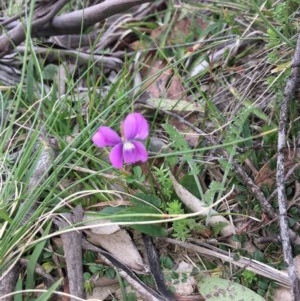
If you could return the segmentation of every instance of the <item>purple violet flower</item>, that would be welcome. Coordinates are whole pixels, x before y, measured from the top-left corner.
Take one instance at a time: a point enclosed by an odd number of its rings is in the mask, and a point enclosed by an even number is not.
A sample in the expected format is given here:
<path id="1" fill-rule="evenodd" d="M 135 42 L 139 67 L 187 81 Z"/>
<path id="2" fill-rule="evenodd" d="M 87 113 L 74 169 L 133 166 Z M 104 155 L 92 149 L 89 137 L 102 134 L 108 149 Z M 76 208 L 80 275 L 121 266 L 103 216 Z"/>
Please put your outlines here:
<path id="1" fill-rule="evenodd" d="M 122 168 L 123 162 L 127 163 L 146 162 L 148 158 L 148 154 L 144 145 L 141 141 L 146 139 L 149 133 L 149 129 L 148 124 L 145 118 L 139 113 L 132 113 L 127 115 L 127 116 L 121 125 L 121 131 L 122 137 L 119 136 L 117 132 L 110 128 L 105 126 L 101 126 L 98 130 L 93 136 L 92 140 L 95 145 L 101 148 L 104 147 L 112 147 L 109 157 L 112 165 L 116 168 Z"/>

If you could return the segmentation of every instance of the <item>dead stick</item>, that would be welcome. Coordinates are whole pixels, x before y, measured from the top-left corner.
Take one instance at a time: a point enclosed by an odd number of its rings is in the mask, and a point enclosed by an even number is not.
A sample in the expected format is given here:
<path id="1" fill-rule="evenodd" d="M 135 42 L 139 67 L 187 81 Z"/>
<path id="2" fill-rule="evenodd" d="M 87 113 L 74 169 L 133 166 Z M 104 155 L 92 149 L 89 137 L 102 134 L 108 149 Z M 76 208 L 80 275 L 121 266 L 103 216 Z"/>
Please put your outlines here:
<path id="1" fill-rule="evenodd" d="M 294 66 L 286 84 L 283 101 L 281 105 L 278 134 L 278 147 L 277 168 L 276 175 L 278 199 L 280 218 L 279 216 L 280 224 L 280 232 L 285 262 L 288 264 L 288 272 L 291 284 L 292 301 L 300 301 L 300 281 L 297 276 L 292 253 L 291 241 L 288 233 L 289 231 L 287 215 L 287 205 L 286 207 L 287 200 L 285 192 L 285 177 L 284 162 L 285 158 L 284 153 L 284 149 L 286 145 L 286 125 L 288 117 L 288 105 L 294 96 L 300 71 L 299 65 L 300 59 L 300 32 L 298 35 L 297 42 L 292 64 Z"/>
<path id="2" fill-rule="evenodd" d="M 16 26 L 8 32 L 0 36 L 0 57 L 2 57 L 6 54 L 10 52 L 14 47 L 20 44 L 25 40 L 26 36 L 26 32 L 23 28 L 27 28 L 28 24 L 24 25 L 24 22 L 19 21 L 21 22 L 17 22 Z M 51 21 L 54 17 L 65 5 L 69 0 L 60 0 L 53 3 L 48 3 L 51 5 L 45 5 L 44 11 L 39 10 L 34 14 L 31 26 L 31 34 L 33 37 L 35 33 L 46 24 Z"/>
<path id="3" fill-rule="evenodd" d="M 67 270 L 70 294 L 76 297 L 84 298 L 84 290 L 83 285 L 84 281 L 83 276 L 82 251 L 82 233 L 79 231 L 74 230 L 74 231 L 62 234 L 61 236 L 65 258 Z M 60 230 L 73 225 L 77 223 L 82 221 L 83 215 L 83 209 L 79 206 L 74 209 L 72 213 L 66 213 L 62 214 L 61 218 L 55 220 L 54 222 L 58 225 Z M 79 299 L 72 299 L 71 297 L 71 301 L 75 301 Z"/>
<path id="4" fill-rule="evenodd" d="M 5 295 L 9 294 L 14 291 L 17 279 L 18 279 L 19 273 L 21 271 L 21 267 L 19 263 L 17 262 L 12 268 L 5 276 L 6 277 L 1 278 L 0 285 L 0 300 L 3 301 L 9 301 L 13 300 L 13 296 L 10 296 L 6 297 Z"/>
<path id="5" fill-rule="evenodd" d="M 115 14 L 120 13 L 134 6 L 148 2 L 152 2 L 149 0 L 108 0 L 92 6 L 79 10 L 64 14 L 60 16 L 55 16 L 60 10 L 69 0 L 60 0 L 50 4 L 49 8 L 42 14 L 38 12 L 35 12 L 31 26 L 31 37 L 43 37 L 56 35 L 73 34 L 81 34 L 83 30 Z M 0 58 L 11 51 L 15 47 L 21 44 L 25 40 L 26 34 L 23 22 L 18 22 L 16 26 L 7 33 L 0 36 Z"/>

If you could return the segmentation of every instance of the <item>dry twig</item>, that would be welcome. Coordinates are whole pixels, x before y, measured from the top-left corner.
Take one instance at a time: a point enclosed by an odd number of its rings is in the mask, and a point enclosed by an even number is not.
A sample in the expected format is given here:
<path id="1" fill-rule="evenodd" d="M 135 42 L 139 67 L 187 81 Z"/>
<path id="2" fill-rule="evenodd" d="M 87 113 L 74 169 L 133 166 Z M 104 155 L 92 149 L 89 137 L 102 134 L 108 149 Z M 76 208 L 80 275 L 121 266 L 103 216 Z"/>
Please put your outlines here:
<path id="1" fill-rule="evenodd" d="M 285 192 L 285 188 L 284 151 L 286 143 L 286 124 L 288 117 L 288 104 L 294 96 L 300 71 L 300 34 L 299 32 L 296 47 L 292 63 L 292 71 L 287 82 L 284 93 L 284 98 L 281 105 L 278 135 L 278 146 L 277 169 L 276 177 L 277 183 L 278 202 L 280 217 L 280 232 L 284 256 L 284 258 L 288 266 L 288 271 L 291 283 L 292 300 L 296 301 L 300 299 L 300 280 L 297 276 L 293 258 L 290 237 L 288 233 L 289 231 L 287 216 L 287 201 Z"/>
<path id="2" fill-rule="evenodd" d="M 217 258 L 246 270 L 252 271 L 254 273 L 271 279 L 286 287 L 290 285 L 289 276 L 283 271 L 278 270 L 270 266 L 259 261 L 240 256 L 236 259 L 234 255 L 220 249 L 204 243 L 201 243 L 199 240 L 193 239 L 190 240 L 195 243 L 184 242 L 169 238 L 162 238 L 160 239 L 166 241 L 169 243 L 174 244 L 189 250 L 196 252 L 201 255 L 204 255 Z"/>
<path id="3" fill-rule="evenodd" d="M 18 278 L 21 267 L 19 264 L 20 263 L 16 263 L 10 271 L 1 279 L 0 284 L 0 300 L 3 301 L 9 301 L 13 300 L 13 297 L 11 296 L 6 297 L 5 295 L 9 294 L 14 291 L 15 286 Z"/>

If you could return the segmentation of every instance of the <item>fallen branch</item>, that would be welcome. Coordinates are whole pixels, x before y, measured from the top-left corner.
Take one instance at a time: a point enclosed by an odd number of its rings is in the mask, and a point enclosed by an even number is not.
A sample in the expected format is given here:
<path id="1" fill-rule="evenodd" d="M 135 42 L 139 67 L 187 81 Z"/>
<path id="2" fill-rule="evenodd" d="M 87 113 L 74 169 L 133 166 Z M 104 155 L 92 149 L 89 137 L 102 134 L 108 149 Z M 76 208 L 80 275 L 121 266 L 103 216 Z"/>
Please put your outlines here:
<path id="1" fill-rule="evenodd" d="M 252 271 L 254 273 L 273 280 L 286 287 L 290 287 L 289 277 L 286 272 L 278 270 L 268 265 L 258 261 L 241 256 L 238 256 L 238 260 L 235 255 L 215 247 L 200 242 L 195 240 L 190 240 L 195 242 L 196 244 L 185 242 L 179 241 L 175 239 L 167 238 L 161 238 L 158 240 L 163 240 L 169 243 L 171 243 L 192 251 L 196 252 L 201 255 L 211 256 L 222 260 L 246 270 Z"/>
<path id="2" fill-rule="evenodd" d="M 55 16 L 65 5 L 70 0 L 62 0 L 51 2 L 46 9 L 38 9 L 33 16 L 30 33 L 32 37 L 47 37 L 56 35 L 73 34 L 79 34 L 89 27 L 115 14 L 120 13 L 134 6 L 144 4 L 142 3 L 152 2 L 148 0 L 107 0 L 96 5 L 72 12 L 64 14 L 60 16 Z M 27 33 L 24 29 L 29 26 L 20 21 L 16 23 L 15 27 L 0 37 L 0 58 L 9 53 L 13 49 L 24 41 Z"/>
<path id="3" fill-rule="evenodd" d="M 31 31 L 29 30 L 33 36 L 46 24 L 51 21 L 54 17 L 65 5 L 69 0 L 60 0 L 49 4 L 48 5 L 47 1 L 45 6 L 37 9 L 36 13 L 34 14 L 31 26 Z M 25 40 L 27 32 L 25 30 L 28 26 L 28 24 L 24 24 L 23 22 L 19 21 L 14 28 L 10 30 L 7 34 L 3 34 L 0 38 L 0 58 L 11 51 L 15 47 L 20 44 Z"/>
<path id="4" fill-rule="evenodd" d="M 59 16 L 55 17 L 52 22 L 45 25 L 42 29 L 38 31 L 36 37 L 41 37 L 57 35 L 72 34 L 80 34 L 84 30 L 89 27 L 113 15 L 123 12 L 128 9 L 134 6 L 144 4 L 142 3 L 152 2 L 148 0 L 107 0 L 103 2 L 96 5 Z"/>
<path id="5" fill-rule="evenodd" d="M 6 277 L 1 278 L 0 285 L 0 300 L 3 301 L 9 301 L 13 300 L 13 296 L 5 296 L 8 295 L 14 291 L 15 287 L 19 274 L 20 270 L 21 272 L 21 267 L 19 263 L 16 263 L 13 267 L 5 276 Z"/>
<path id="6" fill-rule="evenodd" d="M 300 280 L 297 276 L 293 258 L 292 249 L 287 216 L 287 200 L 285 192 L 285 175 L 284 164 L 285 158 L 284 153 L 284 149 L 286 145 L 286 125 L 288 117 L 288 105 L 294 96 L 296 90 L 298 78 L 300 73 L 300 32 L 298 35 L 297 43 L 292 63 L 292 71 L 287 82 L 284 93 L 284 98 L 281 105 L 280 114 L 278 134 L 278 146 L 277 169 L 276 175 L 278 199 L 279 211 L 280 233 L 284 257 L 285 261 L 288 266 L 288 272 L 291 284 L 291 290 L 292 300 L 296 301 L 300 300 Z"/>
<path id="7" fill-rule="evenodd" d="M 83 284 L 84 284 L 83 272 L 82 253 L 82 236 L 81 232 L 74 230 L 74 231 L 62 234 L 61 235 L 66 264 L 69 287 L 70 294 L 75 297 L 84 298 L 85 296 Z M 82 208 L 78 206 L 74 209 L 72 213 L 66 213 L 62 214 L 60 218 L 55 220 L 55 224 L 57 224 L 60 230 L 73 225 L 77 223 L 82 221 L 83 217 L 83 212 Z M 75 301 L 79 299 L 76 298 L 71 298 L 71 301 Z"/>

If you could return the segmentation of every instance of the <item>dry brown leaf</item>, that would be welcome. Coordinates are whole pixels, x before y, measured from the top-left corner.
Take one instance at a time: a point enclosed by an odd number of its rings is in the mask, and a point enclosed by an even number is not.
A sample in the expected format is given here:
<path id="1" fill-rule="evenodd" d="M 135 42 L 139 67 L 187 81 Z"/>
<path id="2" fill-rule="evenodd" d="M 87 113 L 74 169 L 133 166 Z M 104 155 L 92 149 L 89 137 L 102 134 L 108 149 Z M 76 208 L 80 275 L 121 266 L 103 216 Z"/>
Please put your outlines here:
<path id="1" fill-rule="evenodd" d="M 173 26 L 173 30 L 169 30 L 170 24 L 159 26 L 151 31 L 150 35 L 151 41 L 145 45 L 145 41 L 135 41 L 130 44 L 130 49 L 137 50 L 150 48 L 156 45 L 161 45 L 161 41 L 162 37 L 165 38 L 166 31 L 169 31 L 169 35 L 164 42 L 167 45 L 175 45 L 173 46 L 185 44 L 187 36 L 193 35 L 193 39 L 191 36 L 190 40 L 194 40 L 194 41 L 199 39 L 199 27 L 203 30 L 207 29 L 208 23 L 203 20 L 199 14 L 195 19 L 195 15 L 191 16 L 187 16 L 171 24 Z M 188 51 L 193 51 L 193 47 L 187 47 Z"/>
<path id="2" fill-rule="evenodd" d="M 147 91 L 150 97 L 158 98 L 164 96 L 166 93 L 166 87 L 169 80 L 172 74 L 172 70 L 166 67 L 168 63 L 162 60 L 158 60 L 153 54 L 149 54 L 145 59 L 144 63 L 146 67 L 141 70 L 141 74 L 142 78 L 145 82 L 143 89 L 146 93 Z"/>
<path id="3" fill-rule="evenodd" d="M 87 240 L 93 244 L 101 247 L 105 249 L 113 255 L 117 259 L 124 264 L 134 270 L 140 271 L 144 270 L 144 266 L 142 258 L 131 238 L 127 231 L 121 229 L 111 234 L 105 235 L 107 234 L 97 234 L 89 230 L 85 231 L 87 235 Z"/>
<path id="4" fill-rule="evenodd" d="M 170 33 L 167 38 L 165 43 L 168 45 L 172 45 L 185 44 L 186 42 L 186 37 L 190 35 L 194 35 L 194 40 L 198 40 L 199 27 L 203 30 L 207 29 L 208 24 L 204 21 L 200 15 L 194 19 L 189 16 L 185 17 L 180 20 L 178 20 L 172 24 L 174 26 L 173 30 L 170 30 Z M 163 36 L 164 38 L 164 33 L 170 28 L 170 24 L 158 27 L 152 31 L 150 36 L 156 45 L 160 45 L 161 43 L 160 41 Z"/>
<path id="5" fill-rule="evenodd" d="M 93 301 L 91 299 L 99 301 L 105 300 L 118 290 L 120 288 L 120 284 L 118 283 L 114 284 L 98 287 L 100 286 L 96 286 L 94 287 L 91 295 L 88 295 L 89 301 Z"/>
<path id="6" fill-rule="evenodd" d="M 195 132 L 192 128 L 181 122 L 180 121 L 180 120 L 176 118 L 170 117 L 168 120 L 169 124 L 175 127 L 185 138 L 185 139 L 191 147 L 195 147 L 198 145 L 199 141 L 199 134 Z M 194 125 L 198 123 L 199 121 L 199 113 L 195 111 L 190 113 L 186 116 L 183 118 L 190 123 Z"/>
<path id="7" fill-rule="evenodd" d="M 180 78 L 175 72 L 172 77 L 170 79 L 167 89 L 167 97 L 171 99 L 178 100 L 186 98 L 186 92 L 182 84 L 182 78 Z"/>
<path id="8" fill-rule="evenodd" d="M 159 59 L 153 54 L 151 53 L 145 58 L 144 63 L 145 67 L 141 70 L 141 76 L 145 83 L 143 87 L 143 90 L 148 93 L 149 96 L 153 98 L 160 98 L 160 97 L 172 99 L 177 100 L 184 98 L 186 94 L 185 90 L 182 84 L 182 80 L 179 76 L 175 74 L 174 70 L 168 66 L 168 61 Z"/>
<path id="9" fill-rule="evenodd" d="M 144 266 L 142 258 L 131 238 L 127 231 L 120 228 L 120 226 L 111 222 L 112 221 L 104 219 L 98 220 L 93 220 L 93 216 L 85 215 L 83 219 L 85 226 L 91 226 L 91 228 L 85 231 L 87 235 L 87 240 L 93 244 L 101 247 L 105 249 L 113 255 L 117 259 L 124 264 L 133 269 L 138 271 L 143 270 Z"/>
<path id="10" fill-rule="evenodd" d="M 177 113 L 180 116 L 184 116 L 185 120 L 192 124 L 199 123 L 199 111 L 201 115 L 205 110 L 192 101 L 187 98 L 185 89 L 182 84 L 182 80 L 171 68 L 167 68 L 168 64 L 166 61 L 158 60 L 154 57 L 149 56 L 147 62 L 148 68 L 142 71 L 142 77 L 145 82 L 144 87 L 145 95 L 149 96 L 143 102 L 152 108 L 161 109 Z M 173 117 L 169 117 L 169 123 L 173 125 L 178 131 L 180 131 L 191 146 L 196 146 L 199 141 L 199 135 L 193 130 L 185 124 L 184 124 Z"/>
<path id="11" fill-rule="evenodd" d="M 259 186 L 266 186 L 271 187 L 275 184 L 276 180 L 276 165 L 272 170 L 271 166 L 272 162 L 273 161 L 277 158 L 277 154 L 276 154 L 265 164 L 263 166 L 258 172 L 255 178 L 254 182 Z M 287 170 L 291 167 L 295 165 L 295 161 L 297 160 L 297 152 L 286 149 L 285 151 L 284 149 L 285 160 L 284 158 L 285 165 L 284 163 L 285 170 Z"/>

